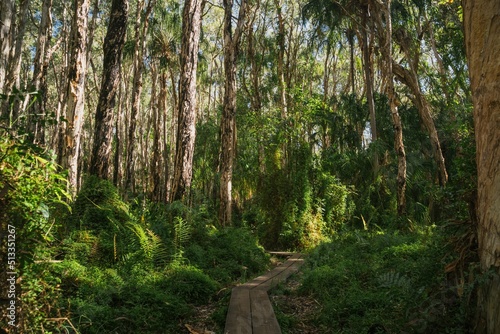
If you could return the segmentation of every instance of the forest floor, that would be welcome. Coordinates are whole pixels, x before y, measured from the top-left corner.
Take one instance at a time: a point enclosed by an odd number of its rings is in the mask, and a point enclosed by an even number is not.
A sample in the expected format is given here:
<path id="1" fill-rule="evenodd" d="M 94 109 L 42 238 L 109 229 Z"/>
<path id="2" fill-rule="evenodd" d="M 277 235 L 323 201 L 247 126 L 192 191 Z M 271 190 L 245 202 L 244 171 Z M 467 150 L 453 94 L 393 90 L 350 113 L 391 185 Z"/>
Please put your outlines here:
<path id="1" fill-rule="evenodd" d="M 273 304 L 275 312 L 281 327 L 283 334 L 312 334 L 325 333 L 325 329 L 318 327 L 316 319 L 321 307 L 319 302 L 309 295 L 301 295 L 298 291 L 301 284 L 301 278 L 304 272 L 300 271 L 298 273 L 290 277 L 285 283 L 280 285 L 277 289 L 270 291 L 270 298 Z"/>
<path id="2" fill-rule="evenodd" d="M 315 318 L 320 310 L 320 306 L 318 302 L 310 296 L 301 296 L 298 291 L 303 273 L 304 272 L 300 271 L 288 278 L 286 282 L 280 284 L 275 288 L 269 291 L 269 296 L 272 303 L 283 334 L 312 334 L 325 333 L 324 329 L 318 327 L 315 323 Z M 220 301 L 214 301 L 208 304 L 196 307 L 193 313 L 193 316 L 186 320 L 184 325 L 185 333 L 198 334 L 216 334 L 223 333 L 223 328 L 217 323 L 215 314 L 220 311 L 221 307 Z M 284 260 L 274 255 L 271 259 L 271 265 L 270 270 L 281 264 Z M 229 291 L 233 287 L 228 287 Z"/>

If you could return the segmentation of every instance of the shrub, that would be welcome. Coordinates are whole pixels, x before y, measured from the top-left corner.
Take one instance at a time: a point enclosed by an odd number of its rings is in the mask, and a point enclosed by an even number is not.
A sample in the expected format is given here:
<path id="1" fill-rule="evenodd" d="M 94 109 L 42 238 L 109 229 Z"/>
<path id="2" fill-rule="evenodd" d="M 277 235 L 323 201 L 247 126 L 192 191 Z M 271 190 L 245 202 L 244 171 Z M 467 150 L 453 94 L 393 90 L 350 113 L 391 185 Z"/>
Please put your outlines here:
<path id="1" fill-rule="evenodd" d="M 97 237 L 97 242 L 93 247 L 94 253 L 92 259 L 104 266 L 115 262 L 130 251 L 130 231 L 127 227 L 127 223 L 132 222 L 134 219 L 129 212 L 128 204 L 121 200 L 117 190 L 109 181 L 100 179 L 94 176 L 89 176 L 85 180 L 81 189 L 73 205 L 73 213 L 71 217 L 72 226 L 77 229 L 89 232 Z"/>
<path id="2" fill-rule="evenodd" d="M 189 314 L 190 308 L 182 298 L 165 289 L 165 285 L 159 273 L 144 269 L 139 266 L 128 272 L 122 272 L 118 269 L 102 269 L 98 267 L 88 268 L 78 284 L 79 286 L 78 293 L 70 301 L 73 313 L 72 319 L 74 324 L 77 324 L 80 330 L 86 333 L 147 333 L 176 332 L 179 319 Z"/>
<path id="3" fill-rule="evenodd" d="M 202 269 L 211 277 L 221 283 L 229 283 L 232 281 L 249 277 L 259 273 L 266 269 L 269 259 L 263 248 L 259 244 L 257 238 L 248 230 L 244 228 L 225 228 L 227 229 L 217 230 L 200 235 L 192 239 L 198 241 L 186 247 L 185 256 L 191 263 Z"/>
<path id="4" fill-rule="evenodd" d="M 64 310 L 58 311 L 57 304 L 61 296 L 58 286 L 60 282 L 59 278 L 46 260 L 54 256 L 54 244 L 60 231 L 62 219 L 67 213 L 68 205 L 64 202 L 70 198 L 66 190 L 67 185 L 65 175 L 57 172 L 58 168 L 53 157 L 45 150 L 29 143 L 24 135 L 7 128 L 0 123 L 0 257 L 7 263 L 7 253 L 15 253 L 15 260 L 9 255 L 14 264 L 0 275 L 1 280 L 0 287 L 2 294 L 7 291 L 6 282 L 7 271 L 17 272 L 18 290 L 16 294 L 16 306 L 18 311 L 15 324 L 20 332 L 37 332 L 44 328 L 48 331 L 55 329 L 57 324 L 47 321 L 47 318 L 64 316 Z M 7 329 L 7 318 L 2 308 L 0 326 Z M 7 231 L 15 237 L 15 241 L 9 239 L 9 250 L 7 246 Z M 38 265 L 35 260 L 42 261 Z"/>
<path id="5" fill-rule="evenodd" d="M 334 241 L 316 248 L 307 259 L 306 272 L 300 289 L 300 293 L 313 295 L 323 306 L 319 319 L 321 324 L 331 328 L 336 328 L 343 333 L 366 333 L 372 328 L 383 326 L 389 332 L 399 332 L 407 330 L 419 333 L 433 328 L 438 332 L 443 332 L 452 327 L 459 331 L 464 330 L 463 324 L 457 323 L 455 314 L 460 308 L 460 302 L 444 286 L 448 285 L 443 271 L 444 263 L 435 259 L 442 259 L 447 251 L 442 247 L 443 237 L 440 230 L 432 230 L 403 235 L 399 233 L 370 233 L 352 232 Z"/>
<path id="6" fill-rule="evenodd" d="M 214 295 L 218 288 L 218 284 L 198 268 L 191 266 L 178 266 L 170 269 L 166 272 L 167 278 L 160 285 L 168 291 L 168 292 L 183 299 L 188 303 L 197 304 L 203 304 L 209 301 L 210 298 Z"/>

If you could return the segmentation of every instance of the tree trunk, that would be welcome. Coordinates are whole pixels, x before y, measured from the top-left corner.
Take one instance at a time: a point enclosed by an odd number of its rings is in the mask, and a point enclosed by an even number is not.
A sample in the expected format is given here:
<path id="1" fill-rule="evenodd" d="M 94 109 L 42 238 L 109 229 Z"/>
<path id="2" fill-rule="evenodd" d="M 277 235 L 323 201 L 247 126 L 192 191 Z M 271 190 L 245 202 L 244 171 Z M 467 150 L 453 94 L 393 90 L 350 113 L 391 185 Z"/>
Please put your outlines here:
<path id="1" fill-rule="evenodd" d="M 246 12 L 246 1 L 242 0 L 240 7 L 236 28 L 233 35 L 232 26 L 232 14 L 233 0 L 224 0 L 224 66 L 225 78 L 223 111 L 221 123 L 221 135 L 220 178 L 220 194 L 219 223 L 224 226 L 232 224 L 232 186 L 233 164 L 235 156 L 236 140 L 236 122 L 235 118 L 236 110 L 236 95 L 237 91 L 236 82 L 236 62 L 239 51 L 239 43 L 243 28 Z"/>
<path id="2" fill-rule="evenodd" d="M 354 47 L 354 40 L 355 32 L 353 28 L 349 28 L 346 32 L 347 37 L 349 45 L 350 55 L 350 61 L 349 80 L 349 84 L 351 87 L 351 92 L 354 96 L 356 94 L 355 75 L 355 68 Z M 365 30 L 364 34 L 368 34 Z"/>
<path id="3" fill-rule="evenodd" d="M 20 4 L 21 8 L 17 19 L 15 23 L 11 29 L 11 33 L 13 32 L 14 37 L 12 42 L 14 43 L 13 48 L 11 49 L 9 61 L 9 67 L 4 88 L 4 91 L 9 95 L 14 87 L 20 88 L 21 56 L 22 49 L 26 27 L 27 16 L 30 0 L 22 0 Z M 16 107 L 16 113 L 20 114 L 19 112 Z"/>
<path id="4" fill-rule="evenodd" d="M 196 85 L 199 43 L 201 26 L 202 0 L 187 0 L 184 5 L 183 14 L 182 37 L 180 86 L 179 89 L 179 107 L 176 155 L 174 169 L 174 177 L 171 200 L 182 200 L 187 191 L 189 191 L 191 185 L 195 138 L 196 134 L 196 110 L 197 106 L 196 99 L 197 90 Z"/>
<path id="5" fill-rule="evenodd" d="M 0 29 L 0 93 L 4 93 L 4 86 L 7 75 L 9 64 L 9 59 L 11 50 L 12 34 L 11 29 L 13 25 L 15 2 L 14 0 L 2 0 L 0 6 L 0 20 L 1 24 Z"/>
<path id="6" fill-rule="evenodd" d="M 262 99 L 260 89 L 260 85 L 261 83 L 260 78 L 262 70 L 262 61 L 258 61 L 258 57 L 256 53 L 255 45 L 257 41 L 253 31 L 253 25 L 252 23 L 248 25 L 248 48 L 247 46 L 248 55 L 247 56 L 251 63 L 251 70 L 250 74 L 251 80 L 252 94 L 248 93 L 251 99 L 251 105 L 254 112 L 258 115 L 259 119 L 262 117 Z M 257 141 L 258 151 L 259 179 L 258 188 L 262 185 L 262 181 L 265 170 L 265 164 L 264 162 L 265 156 L 263 140 L 259 137 Z M 252 12 L 258 12 L 260 4 L 259 2 L 256 7 L 249 10 Z"/>
<path id="7" fill-rule="evenodd" d="M 392 35 L 391 0 L 388 0 L 383 8 L 385 20 L 385 27 L 386 35 L 381 37 L 382 52 L 384 53 L 387 81 L 387 91 L 395 135 L 394 142 L 395 149 L 398 159 L 397 188 L 397 210 L 398 216 L 403 216 L 406 211 L 406 154 L 403 139 L 403 131 L 401 119 L 398 110 L 397 101 L 394 88 L 394 79 L 392 51 Z M 378 21 L 379 28 L 383 29 L 382 20 L 379 16 Z"/>
<path id="8" fill-rule="evenodd" d="M 44 144 L 45 140 L 44 133 L 43 119 L 46 113 L 47 91 L 47 81 L 46 79 L 49 61 L 49 52 L 52 29 L 52 21 L 51 16 L 52 0 L 43 0 L 42 9 L 41 20 L 38 33 L 37 46 L 34 62 L 34 72 L 33 74 L 32 85 L 39 94 L 39 98 L 35 102 L 29 126 L 34 136 L 34 143 Z"/>
<path id="9" fill-rule="evenodd" d="M 420 117 L 429 135 L 431 143 L 433 155 L 439 172 L 439 183 L 442 187 L 446 185 L 448 178 L 448 174 L 446 169 L 445 160 L 441 148 L 438 133 L 431 115 L 431 106 L 421 91 L 416 71 L 414 68 L 408 70 L 396 62 L 393 62 L 393 67 L 395 75 L 410 88 L 414 96 L 413 101 L 417 108 Z"/>
<path id="10" fill-rule="evenodd" d="M 122 52 L 124 44 L 127 25 L 128 5 L 128 0 L 113 0 L 110 15 L 110 19 L 104 43 L 105 47 L 104 49 L 103 70 L 100 94 L 95 117 L 94 140 L 89 173 L 104 179 L 108 179 L 110 174 L 110 169 L 112 154 L 113 128 L 113 118 L 116 96 L 119 85 L 121 62 Z"/>
<path id="11" fill-rule="evenodd" d="M 144 67 L 144 53 L 146 46 L 146 36 L 149 24 L 149 17 L 153 8 L 155 0 L 150 0 L 147 7 L 143 22 L 142 21 L 142 12 L 144 4 L 144 0 L 139 0 L 137 4 L 135 34 L 134 38 L 136 42 L 134 50 L 134 73 L 132 93 L 132 104 L 129 122 L 128 132 L 127 151 L 125 186 L 126 191 L 135 192 L 135 184 L 134 180 L 135 166 L 135 148 L 136 142 L 137 120 L 140 109 L 143 80 L 142 75 Z M 143 25 L 141 29 L 141 21 Z"/>
<path id="12" fill-rule="evenodd" d="M 125 89 L 123 80 L 118 80 L 120 81 L 118 93 L 118 109 L 116 114 L 115 123 L 114 143 L 115 149 L 113 160 L 113 183 L 116 187 L 120 189 L 121 179 L 122 174 L 121 171 L 121 158 L 123 147 L 122 141 L 123 135 L 122 136 L 123 118 L 123 106 L 126 102 L 123 101 L 123 92 Z M 120 75 L 123 75 L 123 66 L 120 71 Z"/>
<path id="13" fill-rule="evenodd" d="M 476 333 L 500 334 L 500 193 L 500 97 L 499 93 L 500 89 L 500 31 L 500 2 L 495 0 L 463 0 L 465 41 L 468 59 L 474 110 L 474 117 L 477 152 L 476 158 L 478 174 L 478 205 L 477 209 L 479 253 L 481 270 L 485 272 L 491 270 L 493 274 L 480 288 L 478 296 L 477 321 Z"/>
<path id="14" fill-rule="evenodd" d="M 284 120 L 287 116 L 287 100 L 286 96 L 285 73 L 284 65 L 285 51 L 285 29 L 284 20 L 282 14 L 282 8 L 283 4 L 278 0 L 274 0 L 276 8 L 278 21 L 278 25 L 277 42 L 278 46 L 277 65 L 278 87 L 280 105 L 281 111 L 281 116 Z"/>
<path id="15" fill-rule="evenodd" d="M 72 28 L 72 33 L 70 46 L 71 54 L 70 65 L 68 76 L 67 101 L 67 124 L 65 136 L 65 150 L 64 154 L 65 160 L 65 167 L 69 168 L 68 178 L 72 192 L 75 194 L 78 187 L 78 177 L 79 179 L 78 166 L 81 137 L 84 115 L 84 92 L 86 72 L 86 44 L 89 3 L 89 0 L 75 0 L 74 5 L 74 14 Z"/>
<path id="16" fill-rule="evenodd" d="M 366 90 L 366 96 L 368 104 L 370 119 L 370 123 L 371 141 L 374 142 L 378 139 L 377 133 L 376 118 L 376 112 L 374 99 L 373 76 L 373 64 L 371 56 L 371 52 L 369 43 L 368 32 L 371 30 L 368 24 L 369 7 L 366 7 L 363 13 L 363 25 L 364 29 L 361 31 L 363 44 L 362 48 L 363 60 L 363 69 L 365 74 Z M 375 152 L 373 159 L 373 168 L 374 178 L 378 174 L 379 164 L 378 158 L 378 154 Z"/>
<path id="17" fill-rule="evenodd" d="M 71 39 L 71 24 L 66 6 L 63 6 L 62 11 L 62 20 L 61 34 L 62 53 L 63 55 L 61 61 L 62 63 L 58 72 L 57 72 L 55 63 L 51 61 L 52 69 L 56 77 L 55 81 L 57 89 L 57 104 L 56 115 L 57 125 L 55 130 L 54 128 L 54 135 L 51 141 L 51 146 L 56 153 L 57 159 L 57 164 L 61 165 L 61 166 L 65 164 L 65 137 L 67 125 L 63 119 L 66 119 L 66 112 L 67 104 L 66 102 L 67 86 L 69 78 L 69 72 L 71 53 L 70 49 Z"/>

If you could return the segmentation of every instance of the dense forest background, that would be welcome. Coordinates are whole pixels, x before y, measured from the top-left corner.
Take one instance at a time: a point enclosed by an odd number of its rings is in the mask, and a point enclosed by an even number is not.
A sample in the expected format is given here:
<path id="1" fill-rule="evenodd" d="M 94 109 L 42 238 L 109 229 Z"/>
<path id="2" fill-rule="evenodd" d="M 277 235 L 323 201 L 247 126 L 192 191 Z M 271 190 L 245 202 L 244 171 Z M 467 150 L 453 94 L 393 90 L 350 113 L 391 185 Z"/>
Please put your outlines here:
<path id="1" fill-rule="evenodd" d="M 321 332 L 364 333 L 375 327 L 392 333 L 470 333 L 492 325 L 490 320 L 482 321 L 481 310 L 489 308 L 497 290 L 480 290 L 492 281 L 498 282 L 498 272 L 481 265 L 478 250 L 477 177 L 472 88 L 466 56 L 462 5 L 454 0 L 340 0 L 336 1 L 306 0 L 175 1 L 167 0 L 6 0 L 1 3 L 0 56 L 0 218 L 2 222 L 2 266 L 15 250 L 16 293 L 16 324 L 21 333 L 179 333 L 202 305 L 217 305 L 209 323 L 217 331 L 223 326 L 229 287 L 264 271 L 270 264 L 265 250 L 297 250 L 311 252 L 298 294 L 316 297 L 322 307 L 312 320 Z M 285 332 L 297 326 L 296 318 L 282 314 L 280 321 Z M 2 303 L 9 304 L 6 272 L 2 273 Z M 489 304 L 476 303 L 482 291 L 493 293 Z M 3 310 L 2 328 L 14 333 L 7 312 Z M 15 233 L 15 248 L 6 239 Z"/>

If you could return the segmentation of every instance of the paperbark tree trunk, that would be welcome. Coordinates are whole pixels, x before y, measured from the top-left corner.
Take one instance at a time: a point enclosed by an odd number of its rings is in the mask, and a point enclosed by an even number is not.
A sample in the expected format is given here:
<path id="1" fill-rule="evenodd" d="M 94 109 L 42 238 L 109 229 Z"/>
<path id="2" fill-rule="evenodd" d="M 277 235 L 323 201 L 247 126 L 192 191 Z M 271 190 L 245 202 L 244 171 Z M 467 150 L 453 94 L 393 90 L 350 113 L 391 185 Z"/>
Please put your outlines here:
<path id="1" fill-rule="evenodd" d="M 236 62 L 239 51 L 239 47 L 240 39 L 243 29 L 247 5 L 246 0 L 241 1 L 237 23 L 233 34 L 232 23 L 232 14 L 233 0 L 223 0 L 224 12 L 224 64 L 225 80 L 224 103 L 221 124 L 221 135 L 220 178 L 220 194 L 219 223 L 224 226 L 232 224 L 232 186 L 233 164 L 235 156 L 236 140 L 236 123 L 235 119 L 236 111 L 236 95 L 237 91 L 236 82 Z"/>
<path id="2" fill-rule="evenodd" d="M 463 0 L 465 41 L 470 74 L 474 113 L 475 134 L 477 149 L 476 157 L 478 176 L 478 204 L 477 208 L 479 253 L 481 270 L 485 273 L 491 270 L 492 274 L 479 289 L 478 297 L 477 320 L 476 333 L 482 333 L 493 334 L 500 333 L 500 179 L 500 52 L 500 2 L 496 0 Z"/>
<path id="3" fill-rule="evenodd" d="M 4 90 L 8 95 L 14 87 L 21 88 L 20 85 L 21 57 L 22 48 L 25 35 L 26 25 L 28 10 L 30 2 L 29 0 L 22 0 L 20 4 L 20 9 L 18 17 L 11 29 L 11 33 L 13 33 L 13 47 L 11 50 L 9 60 L 9 67 L 6 79 Z M 15 111 L 18 113 L 20 111 Z"/>
<path id="4" fill-rule="evenodd" d="M 387 83 L 386 87 L 394 130 L 394 146 L 397 156 L 398 161 L 397 184 L 397 210 L 398 216 L 403 216 L 406 212 L 406 177 L 407 173 L 406 156 L 405 148 L 403 140 L 403 129 L 400 115 L 399 115 L 397 99 L 395 94 L 392 49 L 392 33 L 391 0 L 388 0 L 380 7 L 385 20 L 382 20 L 381 16 L 376 17 L 379 30 L 387 32 L 385 36 L 381 35 L 380 40 L 382 50 L 385 60 Z M 385 21 L 385 26 L 383 23 Z"/>
<path id="5" fill-rule="evenodd" d="M 284 20 L 282 14 L 282 7 L 283 5 L 280 0 L 274 0 L 277 12 L 278 26 L 277 41 L 278 45 L 277 66 L 278 85 L 280 104 L 281 111 L 281 115 L 282 119 L 286 118 L 288 113 L 287 110 L 286 85 L 285 82 L 285 67 L 284 63 L 285 59 L 285 25 Z"/>
<path id="6" fill-rule="evenodd" d="M 439 173 L 439 183 L 441 186 L 445 186 L 448 179 L 448 175 L 443 154 L 441 148 L 438 133 L 431 115 L 431 111 L 432 107 L 423 94 L 420 87 L 417 74 L 415 69 L 408 70 L 394 61 L 393 63 L 394 74 L 404 83 L 409 87 L 414 97 L 413 101 L 417 108 L 421 120 L 429 135 L 433 154 Z"/>
<path id="7" fill-rule="evenodd" d="M 376 112 L 374 99 L 373 76 L 373 65 L 370 48 L 368 34 L 371 30 L 368 24 L 369 7 L 367 5 L 363 12 L 363 31 L 361 31 L 363 44 L 362 48 L 363 60 L 363 68 L 365 76 L 366 90 L 366 96 L 368 104 L 370 119 L 370 123 L 371 141 L 373 142 L 377 140 Z M 375 178 L 377 176 L 379 168 L 379 161 L 378 154 L 375 152 L 373 159 L 373 173 Z"/>
<path id="8" fill-rule="evenodd" d="M 46 78 L 49 62 L 49 52 L 52 29 L 51 8 L 52 10 L 52 0 L 43 0 L 42 7 L 41 20 L 38 32 L 37 43 L 37 47 L 34 62 L 34 70 L 32 84 L 35 90 L 39 92 L 39 99 L 35 102 L 29 124 L 30 129 L 34 136 L 34 142 L 37 143 L 44 144 L 45 140 L 44 132 L 43 119 L 46 113 L 47 91 L 47 82 Z"/>
<path id="9" fill-rule="evenodd" d="M 143 81 L 144 59 L 144 53 L 146 46 L 146 36 L 149 24 L 149 17 L 152 11 L 155 1 L 156 0 L 149 0 L 146 11 L 143 15 L 144 0 L 139 0 L 137 4 L 135 31 L 135 37 L 134 58 L 133 62 L 134 72 L 132 92 L 132 103 L 130 115 L 128 133 L 125 184 L 126 191 L 135 192 L 135 184 L 134 180 L 135 166 L 135 152 L 137 125 L 137 120 L 140 110 Z M 141 21 L 142 23 L 142 30 L 141 27 Z"/>
<path id="10" fill-rule="evenodd" d="M 67 125 L 65 133 L 65 140 L 64 165 L 69 169 L 68 178 L 73 195 L 78 189 L 78 182 L 79 178 L 78 167 L 81 137 L 84 115 L 84 94 L 86 71 L 86 47 L 89 0 L 74 0 L 74 14 L 72 26 L 72 33 L 70 46 L 71 56 L 68 75 L 67 102 Z"/>
<path id="11" fill-rule="evenodd" d="M 197 90 L 196 86 L 199 43 L 201 26 L 202 0 L 186 0 L 183 11 L 182 39 L 181 58 L 181 68 L 179 94 L 179 106 L 176 154 L 174 168 L 174 176 L 171 199 L 173 201 L 178 200 L 182 200 L 191 187 L 194 150 L 194 146 L 196 133 L 197 95 Z"/>
<path id="12" fill-rule="evenodd" d="M 12 34 L 11 29 L 13 25 L 15 2 L 14 0 L 2 0 L 0 6 L 0 23 L 1 21 L 0 30 L 0 93 L 4 93 L 4 86 L 8 70 L 12 39 Z"/>
<path id="13" fill-rule="evenodd" d="M 110 15 L 110 19 L 104 43 L 104 50 L 103 69 L 100 94 L 95 117 L 94 140 L 89 173 L 104 179 L 109 179 L 112 154 L 114 106 L 115 108 L 116 95 L 119 85 L 121 62 L 122 52 L 125 40 L 127 26 L 128 12 L 128 0 L 113 0 Z"/>

